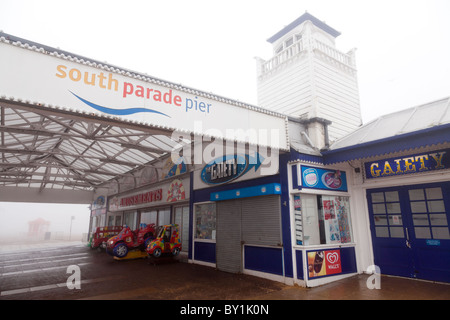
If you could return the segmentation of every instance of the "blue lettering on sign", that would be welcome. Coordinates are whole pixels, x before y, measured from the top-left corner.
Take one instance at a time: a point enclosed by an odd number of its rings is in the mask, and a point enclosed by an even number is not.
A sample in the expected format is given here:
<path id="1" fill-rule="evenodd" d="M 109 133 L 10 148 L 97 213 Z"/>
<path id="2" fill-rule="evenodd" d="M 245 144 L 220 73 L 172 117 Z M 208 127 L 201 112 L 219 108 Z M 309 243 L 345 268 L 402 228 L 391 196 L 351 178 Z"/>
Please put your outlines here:
<path id="1" fill-rule="evenodd" d="M 384 159 L 372 162 L 364 163 L 366 176 L 368 179 L 391 176 L 395 176 L 414 173 L 418 173 L 449 168 L 450 168 L 450 157 L 448 157 L 449 149 L 445 150 L 437 151 L 425 154 L 421 154 L 397 158 Z"/>
<path id="2" fill-rule="evenodd" d="M 239 154 L 233 155 L 227 155 L 217 158 L 206 165 L 201 172 L 201 178 L 203 182 L 212 185 L 220 185 L 234 180 L 244 175 L 254 167 L 255 173 L 259 168 L 264 160 L 262 156 L 257 153 L 255 157 L 248 155 Z"/>

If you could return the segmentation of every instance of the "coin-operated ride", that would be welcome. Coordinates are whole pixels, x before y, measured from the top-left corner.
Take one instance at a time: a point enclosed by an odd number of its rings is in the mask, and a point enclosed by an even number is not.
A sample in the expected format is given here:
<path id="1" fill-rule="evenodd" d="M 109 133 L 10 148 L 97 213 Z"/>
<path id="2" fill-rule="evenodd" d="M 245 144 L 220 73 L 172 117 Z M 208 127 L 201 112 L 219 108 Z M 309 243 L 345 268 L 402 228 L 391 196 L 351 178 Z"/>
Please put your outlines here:
<path id="1" fill-rule="evenodd" d="M 89 245 L 91 249 L 105 249 L 107 245 L 107 240 L 116 235 L 124 228 L 121 226 L 107 226 L 105 227 L 98 227 L 91 237 Z"/>
<path id="2" fill-rule="evenodd" d="M 170 254 L 173 256 L 177 256 L 180 252 L 182 248 L 179 233 L 179 229 L 177 224 L 173 224 L 169 225 L 159 226 L 157 230 L 157 234 L 156 238 L 149 243 L 145 251 L 151 256 L 155 258 L 159 258 L 164 254 Z"/>
<path id="3" fill-rule="evenodd" d="M 130 250 L 139 249 L 143 251 L 155 237 L 155 224 L 141 224 L 139 229 L 133 231 L 129 227 L 125 225 L 120 233 L 117 235 L 108 239 L 107 244 L 107 252 L 111 255 L 118 258 L 125 258 Z"/>

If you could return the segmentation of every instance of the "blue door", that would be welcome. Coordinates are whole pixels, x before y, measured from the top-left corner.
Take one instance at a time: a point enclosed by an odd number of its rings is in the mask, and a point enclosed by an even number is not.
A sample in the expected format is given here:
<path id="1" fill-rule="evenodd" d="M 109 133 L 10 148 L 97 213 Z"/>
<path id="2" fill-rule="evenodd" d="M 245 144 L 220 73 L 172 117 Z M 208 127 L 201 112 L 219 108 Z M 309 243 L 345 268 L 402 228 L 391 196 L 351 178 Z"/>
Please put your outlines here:
<path id="1" fill-rule="evenodd" d="M 439 183 L 437 184 L 417 185 L 367 190 L 367 196 L 371 226 L 371 230 L 375 264 L 380 267 L 381 273 L 398 276 L 416 278 L 437 281 L 450 282 L 450 233 L 449 229 L 450 213 L 450 183 Z"/>

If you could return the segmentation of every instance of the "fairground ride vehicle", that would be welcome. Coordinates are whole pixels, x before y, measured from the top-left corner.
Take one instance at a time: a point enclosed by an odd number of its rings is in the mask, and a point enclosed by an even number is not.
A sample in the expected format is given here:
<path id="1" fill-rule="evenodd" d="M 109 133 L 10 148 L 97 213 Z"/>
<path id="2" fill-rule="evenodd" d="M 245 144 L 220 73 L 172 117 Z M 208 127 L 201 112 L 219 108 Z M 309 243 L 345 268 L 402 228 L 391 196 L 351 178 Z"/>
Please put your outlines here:
<path id="1" fill-rule="evenodd" d="M 151 256 L 158 258 L 163 254 L 169 253 L 173 256 L 177 256 L 182 249 L 181 242 L 178 225 L 174 224 L 169 225 L 159 226 L 157 230 L 157 235 L 155 239 L 150 242 L 146 248 L 147 253 Z"/>
<path id="2" fill-rule="evenodd" d="M 97 227 L 95 232 L 93 233 L 89 244 L 91 249 L 97 249 L 106 248 L 106 244 L 107 240 L 113 236 L 117 235 L 123 228 L 122 226 L 107 226 L 103 227 Z"/>
<path id="3" fill-rule="evenodd" d="M 107 252 L 112 255 L 119 258 L 123 258 L 127 255 L 129 250 L 136 249 L 145 250 L 149 243 L 154 239 L 155 233 L 155 224 L 141 224 L 139 229 L 132 231 L 129 227 L 125 225 L 122 230 L 119 234 L 107 240 Z"/>

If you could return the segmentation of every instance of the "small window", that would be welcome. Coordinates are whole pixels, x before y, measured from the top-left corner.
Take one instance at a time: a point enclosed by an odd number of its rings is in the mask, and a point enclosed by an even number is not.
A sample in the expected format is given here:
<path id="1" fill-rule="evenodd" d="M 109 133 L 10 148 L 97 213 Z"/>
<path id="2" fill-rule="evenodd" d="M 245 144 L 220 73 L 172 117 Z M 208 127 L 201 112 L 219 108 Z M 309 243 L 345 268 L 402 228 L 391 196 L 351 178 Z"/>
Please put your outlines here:
<path id="1" fill-rule="evenodd" d="M 450 239 L 448 224 L 442 190 L 439 186 L 435 188 L 415 189 L 409 191 L 410 204 L 413 220 L 415 235 L 417 239 Z"/>
<path id="2" fill-rule="evenodd" d="M 330 244 L 347 243 L 352 242 L 352 237 L 350 215 L 350 206 L 348 197 L 338 196 L 312 195 L 300 194 L 294 196 L 295 207 L 296 235 L 297 244 L 310 245 Z M 380 219 L 386 219 L 384 215 Z"/>
<path id="3" fill-rule="evenodd" d="M 398 191 L 393 191 L 391 192 L 379 192 L 371 194 L 372 204 L 373 220 L 375 227 L 375 236 L 381 238 L 404 238 L 403 222 Z"/>
<path id="4" fill-rule="evenodd" d="M 216 207 L 215 203 L 208 203 L 206 204 L 196 204 L 194 209 L 195 215 L 195 239 L 201 239 L 216 240 Z"/>
<path id="5" fill-rule="evenodd" d="M 292 44 L 293 46 L 293 39 L 291 36 L 291 38 L 285 41 L 285 47 L 287 48 L 291 46 Z"/>

